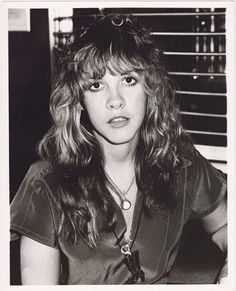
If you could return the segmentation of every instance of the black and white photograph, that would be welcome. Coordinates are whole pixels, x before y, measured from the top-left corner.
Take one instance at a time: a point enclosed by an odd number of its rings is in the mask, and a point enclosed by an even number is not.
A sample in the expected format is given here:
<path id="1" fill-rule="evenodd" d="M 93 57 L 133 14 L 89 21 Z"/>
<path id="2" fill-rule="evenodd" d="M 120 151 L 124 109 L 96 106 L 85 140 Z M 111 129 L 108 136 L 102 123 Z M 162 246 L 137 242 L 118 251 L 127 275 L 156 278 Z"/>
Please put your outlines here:
<path id="1" fill-rule="evenodd" d="M 7 145 L 4 160 L 8 161 L 3 185 L 9 188 L 2 193 L 7 204 L 3 209 L 8 218 L 4 226 L 8 234 L 3 246 L 8 261 L 5 273 L 9 288 L 29 286 L 51 289 L 46 285 L 63 286 L 82 285 L 81 288 L 110 285 L 166 285 L 174 291 L 181 287 L 216 288 L 221 285 L 222 290 L 234 290 L 235 227 L 232 223 L 235 205 L 234 180 L 234 123 L 233 42 L 233 1 L 185 2 L 78 2 L 57 2 L 20 4 L 10 1 L 4 8 L 7 36 L 3 66 L 8 70 L 3 79 L 7 117 Z"/>

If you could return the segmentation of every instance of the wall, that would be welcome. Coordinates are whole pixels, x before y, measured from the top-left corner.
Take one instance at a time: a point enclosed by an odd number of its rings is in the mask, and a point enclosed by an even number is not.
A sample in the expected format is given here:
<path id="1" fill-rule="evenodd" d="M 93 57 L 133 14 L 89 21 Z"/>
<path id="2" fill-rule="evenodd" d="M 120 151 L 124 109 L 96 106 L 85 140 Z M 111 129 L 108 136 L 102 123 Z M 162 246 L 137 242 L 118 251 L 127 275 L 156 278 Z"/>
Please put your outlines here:
<path id="1" fill-rule="evenodd" d="M 50 56 L 49 43 L 48 20 L 48 13 L 47 9 L 31 9 L 30 14 L 31 28 L 31 32 L 9 32 L 9 115 L 10 137 L 10 199 L 12 199 L 16 191 L 30 164 L 37 159 L 35 148 L 37 143 L 49 126 L 49 122 L 48 105 L 51 85 L 50 78 Z"/>

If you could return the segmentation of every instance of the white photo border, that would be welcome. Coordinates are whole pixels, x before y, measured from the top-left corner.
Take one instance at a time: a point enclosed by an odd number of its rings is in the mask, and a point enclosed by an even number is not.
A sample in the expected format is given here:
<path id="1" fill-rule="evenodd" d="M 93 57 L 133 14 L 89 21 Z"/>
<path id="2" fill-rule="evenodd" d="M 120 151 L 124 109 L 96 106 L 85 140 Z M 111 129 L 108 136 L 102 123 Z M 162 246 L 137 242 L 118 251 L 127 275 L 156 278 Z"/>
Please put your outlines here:
<path id="1" fill-rule="evenodd" d="M 44 1 L 40 2 L 36 1 L 2 1 L 1 6 L 1 28 L 2 43 L 0 48 L 1 66 L 1 75 L 0 91 L 1 89 L 0 104 L 1 111 L 0 118 L 1 140 L 0 144 L 1 172 L 0 178 L 1 200 L 0 218 L 1 224 L 0 257 L 0 287 L 2 291 L 15 290 L 28 290 L 32 291 L 41 290 L 76 290 L 80 288 L 84 290 L 100 290 L 100 288 L 107 290 L 127 290 L 135 288 L 135 290 L 156 290 L 161 288 L 161 290 L 189 290 L 193 291 L 198 290 L 224 290 L 231 291 L 236 290 L 235 268 L 236 264 L 236 254 L 235 249 L 236 243 L 235 222 L 236 218 L 234 214 L 236 210 L 235 180 L 235 166 L 236 162 L 235 145 L 235 122 L 236 108 L 235 95 L 236 91 L 235 80 L 235 66 L 236 68 L 234 48 L 236 47 L 235 36 L 236 19 L 236 14 L 235 1 L 150 1 L 146 2 L 142 1 L 95 1 L 72 1 L 68 2 L 62 1 Z M 227 61 L 226 65 L 227 85 L 227 136 L 228 144 L 227 148 L 228 188 L 228 215 L 229 225 L 228 229 L 229 277 L 229 283 L 226 285 L 200 285 L 196 284 L 192 285 L 157 285 L 137 285 L 133 286 L 111 285 L 88 285 L 74 286 L 70 285 L 66 286 L 10 286 L 10 279 L 9 244 L 9 223 L 10 219 L 9 210 L 9 137 L 8 111 L 9 109 L 8 74 L 8 29 L 7 24 L 8 8 L 44 8 L 63 7 L 65 4 L 68 8 L 69 4 L 74 8 L 90 8 L 94 7 L 98 8 L 113 7 L 141 7 L 145 8 L 152 7 L 175 7 L 184 8 L 197 7 L 226 8 L 226 39 Z"/>

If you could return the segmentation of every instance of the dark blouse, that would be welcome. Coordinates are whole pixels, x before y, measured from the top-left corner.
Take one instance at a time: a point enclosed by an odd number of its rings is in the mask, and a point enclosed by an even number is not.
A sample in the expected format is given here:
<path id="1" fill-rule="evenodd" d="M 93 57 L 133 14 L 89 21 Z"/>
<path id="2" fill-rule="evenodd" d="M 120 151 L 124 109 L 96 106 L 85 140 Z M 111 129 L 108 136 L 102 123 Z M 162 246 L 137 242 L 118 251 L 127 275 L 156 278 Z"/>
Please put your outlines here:
<path id="1" fill-rule="evenodd" d="M 93 251 L 82 240 L 75 245 L 69 246 L 67 242 L 58 237 L 59 214 L 54 196 L 57 186 L 56 179 L 49 164 L 43 161 L 39 161 L 31 166 L 18 191 L 11 205 L 11 232 L 13 240 L 18 238 L 22 234 L 46 245 L 59 249 L 61 253 L 62 269 L 60 280 L 62 284 L 124 284 L 128 282 L 131 275 L 124 261 L 124 257 L 118 244 L 123 245 L 126 228 L 126 223 L 122 211 L 115 202 L 116 216 L 116 222 L 115 233 L 101 230 L 101 237 L 97 248 Z M 177 254 L 182 230 L 187 220 L 206 216 L 216 209 L 221 202 L 226 192 L 226 182 L 222 173 L 214 168 L 207 160 L 197 153 L 197 155 L 188 159 L 184 158 L 182 168 L 176 173 L 177 185 L 177 207 L 173 210 L 165 211 L 157 205 L 151 208 L 151 217 L 145 215 L 142 209 L 142 194 L 138 194 L 135 206 L 131 231 L 131 240 L 133 240 L 132 251 L 138 250 L 141 267 L 145 274 L 145 284 L 164 284 L 168 282 L 168 276 Z M 99 217 L 97 217 L 98 229 L 99 227 Z M 139 280 L 139 284 L 144 283 Z"/>

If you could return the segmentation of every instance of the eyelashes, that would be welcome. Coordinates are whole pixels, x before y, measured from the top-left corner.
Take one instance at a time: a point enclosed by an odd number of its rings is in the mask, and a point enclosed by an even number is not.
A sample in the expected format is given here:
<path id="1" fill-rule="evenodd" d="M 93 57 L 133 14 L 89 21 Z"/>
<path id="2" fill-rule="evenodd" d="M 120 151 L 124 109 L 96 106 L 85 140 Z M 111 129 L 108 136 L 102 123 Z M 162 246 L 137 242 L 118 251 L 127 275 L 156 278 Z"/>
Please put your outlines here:
<path id="1" fill-rule="evenodd" d="M 93 92 L 95 92 L 100 90 L 104 87 L 104 83 L 103 85 L 100 81 L 97 81 L 95 82 L 89 86 L 89 90 Z"/>
<path id="2" fill-rule="evenodd" d="M 123 83 L 128 86 L 134 86 L 137 82 L 138 80 L 132 76 L 127 76 L 126 78 L 125 76 L 122 82 Z"/>
<path id="3" fill-rule="evenodd" d="M 121 85 L 129 87 L 136 85 L 139 79 L 132 76 L 128 75 L 127 76 L 123 76 L 121 80 Z M 88 90 L 92 92 L 96 92 L 102 90 L 105 86 L 105 85 L 104 81 L 100 80 L 98 80 L 88 85 Z"/>

